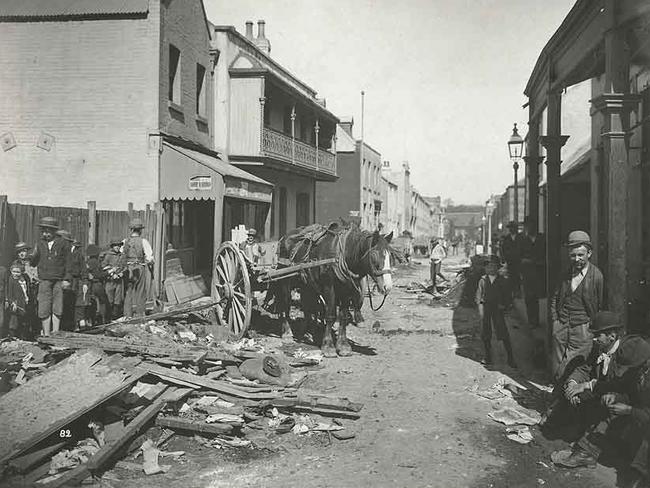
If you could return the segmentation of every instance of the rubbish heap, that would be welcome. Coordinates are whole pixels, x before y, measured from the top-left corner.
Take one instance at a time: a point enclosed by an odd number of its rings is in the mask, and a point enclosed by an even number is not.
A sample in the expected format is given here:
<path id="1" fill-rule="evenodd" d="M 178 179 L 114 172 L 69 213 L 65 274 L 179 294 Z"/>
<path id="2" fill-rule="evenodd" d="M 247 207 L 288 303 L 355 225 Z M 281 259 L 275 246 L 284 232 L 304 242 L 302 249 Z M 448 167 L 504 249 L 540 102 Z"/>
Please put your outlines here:
<path id="1" fill-rule="evenodd" d="M 83 333 L 63 332 L 39 338 L 38 343 L 10 340 L 0 342 L 0 466 L 0 485 L 5 486 L 38 486 L 50 488 L 79 483 L 90 477 L 98 477 L 113 466 L 150 475 L 167 472 L 186 452 L 166 452 L 163 447 L 174 435 L 185 435 L 202 445 L 220 449 L 245 449 L 266 448 L 269 440 L 283 435 L 306 436 L 319 435 L 341 440 L 354 437 L 352 422 L 360 417 L 361 404 L 301 388 L 312 369 L 322 367 L 320 351 L 298 349 L 288 354 L 280 350 L 267 350 L 256 341 L 247 338 L 235 343 L 220 338 L 219 328 L 201 323 L 190 310 L 184 314 L 112 324 Z"/>

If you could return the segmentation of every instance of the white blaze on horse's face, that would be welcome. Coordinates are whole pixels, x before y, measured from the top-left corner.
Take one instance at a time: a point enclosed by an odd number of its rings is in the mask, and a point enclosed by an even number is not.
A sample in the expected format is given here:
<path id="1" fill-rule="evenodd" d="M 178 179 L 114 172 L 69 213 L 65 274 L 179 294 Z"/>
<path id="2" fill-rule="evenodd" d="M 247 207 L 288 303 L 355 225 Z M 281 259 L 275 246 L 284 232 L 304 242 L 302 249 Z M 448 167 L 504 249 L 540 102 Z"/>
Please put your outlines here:
<path id="1" fill-rule="evenodd" d="M 388 250 L 384 250 L 384 264 L 382 270 L 383 274 L 378 276 L 376 280 L 379 289 L 385 296 L 391 291 L 392 287 L 391 265 L 390 260 L 390 254 Z"/>

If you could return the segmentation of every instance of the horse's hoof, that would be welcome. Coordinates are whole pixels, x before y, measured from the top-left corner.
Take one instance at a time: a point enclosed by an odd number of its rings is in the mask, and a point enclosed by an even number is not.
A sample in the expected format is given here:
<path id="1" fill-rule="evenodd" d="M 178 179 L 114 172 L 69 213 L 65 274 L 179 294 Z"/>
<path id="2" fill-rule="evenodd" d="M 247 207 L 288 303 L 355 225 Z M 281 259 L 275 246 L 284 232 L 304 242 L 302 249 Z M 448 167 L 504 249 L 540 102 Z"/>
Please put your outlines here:
<path id="1" fill-rule="evenodd" d="M 338 355 L 342 357 L 347 357 L 352 355 L 352 351 L 351 347 L 348 345 L 337 348 Z"/>
<path id="2" fill-rule="evenodd" d="M 338 356 L 336 351 L 334 347 L 332 346 L 321 347 L 322 354 L 323 352 L 324 357 L 329 358 L 335 358 Z"/>

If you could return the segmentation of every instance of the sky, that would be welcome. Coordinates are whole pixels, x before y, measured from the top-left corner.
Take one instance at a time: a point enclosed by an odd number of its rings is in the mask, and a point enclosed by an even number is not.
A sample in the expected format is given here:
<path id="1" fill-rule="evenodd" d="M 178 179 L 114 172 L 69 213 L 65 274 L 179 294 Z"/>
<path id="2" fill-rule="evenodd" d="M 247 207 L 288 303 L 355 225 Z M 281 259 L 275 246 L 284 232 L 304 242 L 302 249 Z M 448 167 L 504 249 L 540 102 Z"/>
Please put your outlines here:
<path id="1" fill-rule="evenodd" d="M 411 182 L 421 194 L 452 199 L 455 204 L 482 204 L 493 194 L 502 193 L 513 178 L 512 164 L 508 157 L 507 142 L 516 121 L 523 137 L 527 131 L 524 89 L 541 50 L 574 4 L 574 0 L 340 0 L 204 0 L 209 21 L 219 25 L 233 25 L 243 34 L 246 20 L 253 20 L 257 32 L 257 20 L 266 20 L 266 36 L 271 44 L 271 57 L 318 92 L 318 98 L 326 98 L 328 109 L 338 116 L 354 116 L 355 136 L 361 138 L 361 91 L 365 90 L 364 139 L 396 168 L 407 160 L 411 169 Z"/>

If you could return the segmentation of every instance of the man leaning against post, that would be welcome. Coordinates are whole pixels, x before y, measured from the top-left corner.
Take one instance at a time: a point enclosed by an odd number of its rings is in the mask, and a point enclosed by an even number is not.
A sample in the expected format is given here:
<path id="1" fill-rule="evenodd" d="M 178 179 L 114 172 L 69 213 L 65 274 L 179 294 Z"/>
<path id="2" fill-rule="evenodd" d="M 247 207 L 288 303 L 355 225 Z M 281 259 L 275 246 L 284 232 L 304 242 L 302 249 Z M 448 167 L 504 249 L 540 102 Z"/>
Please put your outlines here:
<path id="1" fill-rule="evenodd" d="M 55 239 L 55 233 L 58 228 L 58 221 L 52 217 L 45 217 L 39 220 L 39 226 L 41 233 L 41 238 L 34 248 L 30 261 L 37 269 L 39 278 L 38 303 L 38 315 L 41 322 L 43 335 L 48 336 L 52 332 L 58 332 L 60 328 L 60 321 L 63 310 L 63 290 L 70 288 L 70 274 L 71 258 L 70 247 L 67 241 L 63 239 Z"/>
<path id="2" fill-rule="evenodd" d="M 589 346 L 593 337 L 589 327 L 595 315 L 601 310 L 603 303 L 604 281 L 601 271 L 590 261 L 592 254 L 592 246 L 590 236 L 586 232 L 578 230 L 570 233 L 566 245 L 568 249 L 570 262 L 570 269 L 562 278 L 550 301 L 550 311 L 552 324 L 551 357 L 552 373 L 556 375 L 560 365 L 564 361 L 570 361 L 581 349 Z"/>

